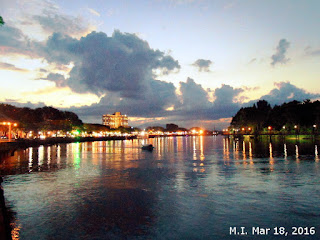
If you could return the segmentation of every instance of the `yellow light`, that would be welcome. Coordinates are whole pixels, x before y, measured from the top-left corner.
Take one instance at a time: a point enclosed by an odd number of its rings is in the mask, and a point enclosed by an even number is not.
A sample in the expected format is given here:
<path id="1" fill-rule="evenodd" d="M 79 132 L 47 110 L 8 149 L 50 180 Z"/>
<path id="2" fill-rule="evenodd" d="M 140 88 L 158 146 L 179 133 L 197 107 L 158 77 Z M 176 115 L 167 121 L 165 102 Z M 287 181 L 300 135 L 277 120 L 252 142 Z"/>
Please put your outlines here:
<path id="1" fill-rule="evenodd" d="M 244 129 L 246 128 L 242 128 L 242 131 L 246 130 Z"/>
<path id="2" fill-rule="evenodd" d="M 200 130 L 199 133 L 202 134 L 203 134 L 203 130 Z"/>
<path id="3" fill-rule="evenodd" d="M 269 125 L 268 130 L 271 130 L 273 128 L 270 126 Z"/>
<path id="4" fill-rule="evenodd" d="M 251 131 L 251 127 L 249 127 L 248 130 Z"/>
<path id="5" fill-rule="evenodd" d="M 18 123 L 14 123 L 13 127 L 14 125 L 16 128 L 17 124 Z"/>

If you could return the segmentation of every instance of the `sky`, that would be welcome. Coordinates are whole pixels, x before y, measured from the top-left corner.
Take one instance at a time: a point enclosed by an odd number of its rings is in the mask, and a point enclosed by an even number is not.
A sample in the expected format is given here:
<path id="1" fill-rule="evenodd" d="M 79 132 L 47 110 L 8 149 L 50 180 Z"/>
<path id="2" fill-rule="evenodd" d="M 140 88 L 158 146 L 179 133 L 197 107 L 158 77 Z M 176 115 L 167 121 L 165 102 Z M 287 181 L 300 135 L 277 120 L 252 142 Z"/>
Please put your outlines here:
<path id="1" fill-rule="evenodd" d="M 228 126 L 232 118 L 241 107 L 252 106 L 256 101 L 263 99 L 274 105 L 295 100 L 302 101 L 306 99 L 316 100 L 320 98 L 320 20 L 320 1 L 272 0 L 267 1 L 251 0 L 134 0 L 108 0 L 76 0 L 0 0 L 0 14 L 6 23 L 0 27 L 0 102 L 22 107 L 32 107 L 52 106 L 61 110 L 73 111 L 86 123 L 102 123 L 102 115 L 119 111 L 129 116 L 129 125 L 138 127 L 164 125 L 168 123 L 174 123 L 187 128 L 198 126 L 210 129 L 221 129 Z"/>

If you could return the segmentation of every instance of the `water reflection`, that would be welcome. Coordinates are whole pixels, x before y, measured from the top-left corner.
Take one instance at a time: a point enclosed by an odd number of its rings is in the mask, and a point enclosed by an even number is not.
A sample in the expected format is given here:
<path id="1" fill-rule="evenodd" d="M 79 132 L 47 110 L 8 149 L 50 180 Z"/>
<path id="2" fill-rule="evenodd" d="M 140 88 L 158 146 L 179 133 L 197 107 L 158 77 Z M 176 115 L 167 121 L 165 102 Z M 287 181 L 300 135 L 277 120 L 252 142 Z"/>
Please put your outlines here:
<path id="1" fill-rule="evenodd" d="M 300 158 L 299 160 L 299 149 L 298 145 L 295 145 L 295 154 L 297 162 L 299 162 Z"/>
<path id="2" fill-rule="evenodd" d="M 284 159 L 287 160 L 288 153 L 287 152 L 287 146 L 284 142 Z"/>
<path id="3" fill-rule="evenodd" d="M 120 239 L 131 238 L 158 239 L 232 239 L 228 234 L 229 226 L 237 225 L 248 226 L 249 223 L 268 226 L 288 224 L 303 224 L 310 226 L 319 221 L 320 207 L 316 200 L 319 193 L 319 163 L 317 145 L 292 142 L 271 141 L 248 139 L 234 139 L 219 137 L 195 136 L 191 137 L 174 137 L 134 140 L 63 144 L 27 149 L 15 152 L 14 156 L 6 158 L 0 168 L 0 174 L 5 175 L 5 188 L 9 204 L 17 213 L 16 230 L 22 239 L 31 239 L 35 236 L 40 239 L 82 239 L 88 237 L 95 239 Z M 141 145 L 146 143 L 154 144 L 155 148 L 153 152 L 141 151 Z M 310 198 L 304 199 L 307 194 Z"/>

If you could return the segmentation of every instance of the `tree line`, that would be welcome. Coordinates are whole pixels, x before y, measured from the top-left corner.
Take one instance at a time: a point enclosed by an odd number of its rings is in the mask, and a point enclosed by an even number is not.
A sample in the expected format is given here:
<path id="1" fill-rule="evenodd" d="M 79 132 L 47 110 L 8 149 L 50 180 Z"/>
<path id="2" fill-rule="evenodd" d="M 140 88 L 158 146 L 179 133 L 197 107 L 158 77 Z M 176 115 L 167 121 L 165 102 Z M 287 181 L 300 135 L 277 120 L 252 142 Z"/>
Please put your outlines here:
<path id="1" fill-rule="evenodd" d="M 18 123 L 18 127 L 27 130 L 25 131 L 34 130 L 63 130 L 67 131 L 72 130 L 73 127 L 78 126 L 82 126 L 83 124 L 79 117 L 75 113 L 67 111 L 63 111 L 50 107 L 45 106 L 45 107 L 33 109 L 26 107 L 21 108 L 7 104 L 0 104 L 0 121 L 5 122 L 9 121 Z"/>
<path id="2" fill-rule="evenodd" d="M 320 125 L 320 101 L 315 101 L 313 102 L 308 99 L 301 102 L 295 100 L 281 105 L 275 105 L 273 108 L 266 100 L 260 100 L 251 107 L 241 108 L 232 119 L 229 130 L 234 131 L 235 128 L 239 131 L 245 131 L 258 134 L 260 133 L 274 131 L 288 133 L 296 133 L 297 131 L 301 133 L 313 133 Z"/>

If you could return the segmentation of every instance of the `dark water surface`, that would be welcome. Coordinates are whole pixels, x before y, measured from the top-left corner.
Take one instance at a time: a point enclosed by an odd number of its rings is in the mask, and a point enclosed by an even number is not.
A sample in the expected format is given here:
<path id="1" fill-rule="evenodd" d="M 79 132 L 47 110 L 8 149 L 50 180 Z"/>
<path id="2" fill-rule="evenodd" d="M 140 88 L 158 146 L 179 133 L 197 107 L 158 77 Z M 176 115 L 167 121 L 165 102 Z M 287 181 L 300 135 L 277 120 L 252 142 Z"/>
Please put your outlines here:
<path id="1" fill-rule="evenodd" d="M 153 139 L 62 144 L 44 147 L 30 148 L 16 152 L 14 156 L 6 158 L 0 166 L 0 174 L 5 176 L 3 185 L 7 205 L 13 216 L 13 234 L 15 239 L 320 239 L 320 166 L 317 145 L 311 141 L 307 143 L 275 142 L 246 140 L 242 141 L 232 141 L 221 136 L 204 137 L 178 137 Z M 272 228 L 267 236 L 252 235 L 252 227 Z M 249 235 L 243 236 L 230 235 L 230 227 L 237 227 L 239 233 L 244 226 Z M 148 141 L 156 147 L 152 152 L 141 150 L 142 141 Z M 288 237 L 274 235 L 273 227 L 285 227 Z M 301 236 L 291 236 L 293 226 L 304 227 Z M 312 226 L 315 230 L 315 235 L 306 235 Z"/>

